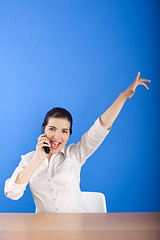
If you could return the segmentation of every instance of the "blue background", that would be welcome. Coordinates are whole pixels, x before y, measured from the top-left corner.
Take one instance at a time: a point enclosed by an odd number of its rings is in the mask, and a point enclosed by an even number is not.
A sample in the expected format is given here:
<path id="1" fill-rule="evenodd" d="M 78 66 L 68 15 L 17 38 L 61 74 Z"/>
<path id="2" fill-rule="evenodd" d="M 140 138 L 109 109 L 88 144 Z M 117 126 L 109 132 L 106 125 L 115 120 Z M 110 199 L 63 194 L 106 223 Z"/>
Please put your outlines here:
<path id="1" fill-rule="evenodd" d="M 30 0 L 26 1 L 18 0 L 0 0 L 0 75 L 1 87 L 0 102 L 1 116 L 0 120 L 1 132 L 0 144 L 1 148 L 0 169 L 0 212 L 34 212 L 35 208 L 31 193 L 28 186 L 24 195 L 20 200 L 14 201 L 4 197 L 4 184 L 6 179 L 10 177 L 20 160 L 22 155 L 35 149 L 37 139 L 41 132 L 41 125 L 47 111 L 56 106 L 64 107 L 72 113 L 74 119 L 73 134 L 68 143 L 77 142 L 83 134 L 93 123 L 132 82 L 140 70 L 141 77 L 151 79 L 148 91 L 140 85 L 134 96 L 126 102 L 122 111 L 115 122 L 111 131 L 101 146 L 88 160 L 81 170 L 81 189 L 89 191 L 99 191 L 105 194 L 107 201 L 108 212 L 156 211 L 160 211 L 160 182 L 159 173 L 160 169 L 159 156 L 159 106 L 158 101 L 159 75 L 159 45 L 160 39 L 159 20 L 159 1 L 153 0 L 42 0 Z"/>

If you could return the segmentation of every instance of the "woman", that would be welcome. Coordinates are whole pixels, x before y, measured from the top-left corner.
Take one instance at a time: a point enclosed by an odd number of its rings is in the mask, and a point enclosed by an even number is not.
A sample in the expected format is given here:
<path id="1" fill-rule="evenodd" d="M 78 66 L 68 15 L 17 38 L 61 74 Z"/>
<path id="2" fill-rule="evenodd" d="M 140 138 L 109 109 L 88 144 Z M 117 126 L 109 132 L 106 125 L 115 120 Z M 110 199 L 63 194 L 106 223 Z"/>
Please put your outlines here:
<path id="1" fill-rule="evenodd" d="M 60 212 L 64 213 L 81 212 L 88 212 L 82 199 L 79 185 L 80 181 L 80 173 L 81 167 L 85 162 L 88 157 L 92 155 L 94 151 L 98 148 L 109 132 L 113 123 L 117 117 L 124 104 L 127 99 L 132 97 L 138 85 L 143 85 L 147 90 L 148 88 L 145 82 L 150 82 L 150 80 L 144 79 L 140 79 L 140 71 L 135 80 L 125 91 L 121 93 L 111 106 L 97 119 L 92 127 L 85 133 L 77 144 L 71 144 L 66 148 L 66 144 L 72 132 L 72 116 L 68 111 L 62 108 L 54 108 L 46 114 L 42 127 L 43 127 L 44 133 L 38 138 L 38 142 L 36 147 L 36 151 L 31 152 L 23 156 L 21 161 L 11 177 L 12 178 L 7 179 L 5 185 L 5 193 L 7 197 L 16 200 L 22 196 L 28 183 L 30 184 L 30 188 L 35 202 L 37 213 L 48 212 Z"/>

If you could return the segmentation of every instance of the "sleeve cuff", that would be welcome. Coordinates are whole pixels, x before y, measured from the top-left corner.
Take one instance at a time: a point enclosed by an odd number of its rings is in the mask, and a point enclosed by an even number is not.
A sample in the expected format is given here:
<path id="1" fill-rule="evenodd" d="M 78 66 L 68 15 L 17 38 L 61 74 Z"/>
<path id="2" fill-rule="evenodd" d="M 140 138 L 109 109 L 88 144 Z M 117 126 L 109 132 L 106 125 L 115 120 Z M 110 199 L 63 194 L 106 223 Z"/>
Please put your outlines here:
<path id="1" fill-rule="evenodd" d="M 94 127 L 94 131 L 96 131 L 99 136 L 103 138 L 105 138 L 108 134 L 110 131 L 112 127 L 108 128 L 110 129 L 105 129 L 101 124 L 99 118 L 95 121 L 95 122 L 93 126 Z"/>
<path id="2" fill-rule="evenodd" d="M 21 184 L 15 183 L 15 181 L 19 173 L 18 171 L 16 174 L 15 174 L 10 178 L 6 180 L 5 187 L 5 192 L 17 192 L 17 193 L 25 190 L 28 183 L 25 183 Z"/>

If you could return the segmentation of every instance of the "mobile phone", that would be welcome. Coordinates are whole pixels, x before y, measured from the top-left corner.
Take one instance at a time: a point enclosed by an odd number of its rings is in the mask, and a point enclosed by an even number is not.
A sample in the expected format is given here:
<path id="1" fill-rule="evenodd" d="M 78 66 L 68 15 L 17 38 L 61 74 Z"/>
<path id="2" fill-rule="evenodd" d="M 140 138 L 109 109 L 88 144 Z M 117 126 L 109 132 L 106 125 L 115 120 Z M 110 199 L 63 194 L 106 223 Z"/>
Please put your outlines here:
<path id="1" fill-rule="evenodd" d="M 50 147 L 46 146 L 43 147 L 45 152 L 47 153 L 45 154 L 49 154 L 49 153 L 51 149 Z"/>
<path id="2" fill-rule="evenodd" d="M 50 154 L 49 153 L 51 149 L 50 147 L 46 146 L 43 147 L 43 148 L 46 154 Z M 48 137 L 45 135 L 43 135 L 43 137 Z M 47 144 L 45 142 L 42 143 Z"/>

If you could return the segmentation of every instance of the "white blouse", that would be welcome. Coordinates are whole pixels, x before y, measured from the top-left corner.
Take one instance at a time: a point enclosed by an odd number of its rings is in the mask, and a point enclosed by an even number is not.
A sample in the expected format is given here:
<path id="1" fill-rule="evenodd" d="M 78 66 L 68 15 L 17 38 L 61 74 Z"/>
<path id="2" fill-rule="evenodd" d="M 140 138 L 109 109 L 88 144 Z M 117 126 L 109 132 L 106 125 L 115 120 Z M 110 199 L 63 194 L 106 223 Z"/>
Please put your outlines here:
<path id="1" fill-rule="evenodd" d="M 88 212 L 83 201 L 81 196 L 80 185 L 80 176 L 81 166 L 85 163 L 86 159 L 92 155 L 96 150 L 105 138 L 109 132 L 109 130 L 106 130 L 100 123 L 98 118 L 94 124 L 82 137 L 80 141 L 76 144 L 70 144 L 67 148 L 66 146 L 60 151 L 62 152 L 52 155 L 49 163 L 47 157 L 36 170 L 30 179 L 29 183 L 36 207 L 36 213 L 48 212 L 71 213 L 79 213 Z M 23 196 L 27 183 L 23 184 L 19 184 L 15 183 L 16 178 L 21 171 L 27 167 L 27 166 L 32 160 L 35 154 L 35 150 L 25 155 L 22 155 L 22 158 L 18 166 L 15 170 L 13 174 L 10 178 L 6 180 L 4 189 L 6 197 L 16 200 Z"/>

